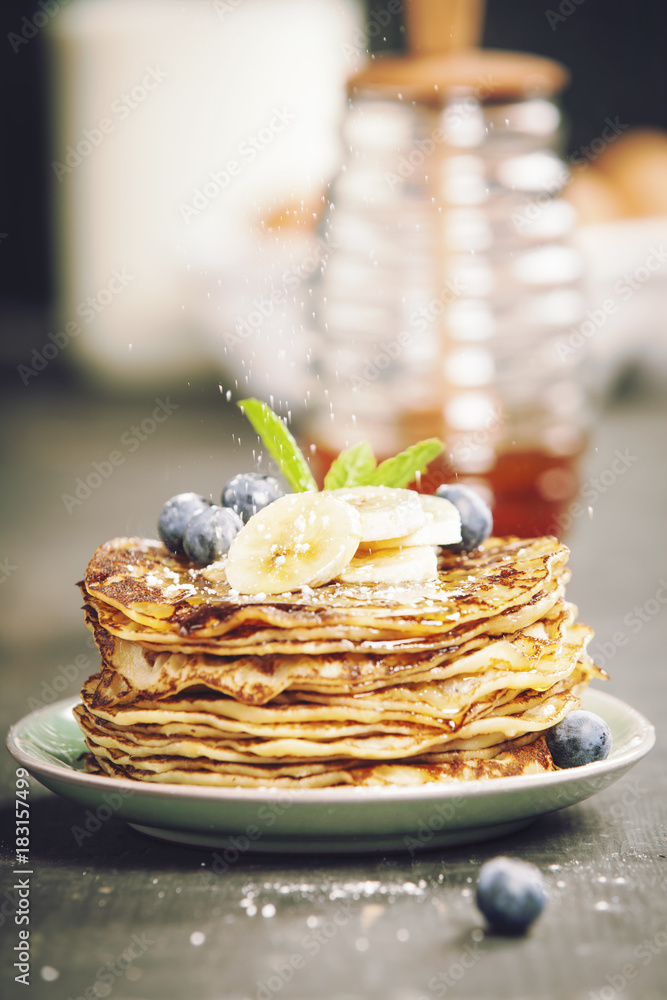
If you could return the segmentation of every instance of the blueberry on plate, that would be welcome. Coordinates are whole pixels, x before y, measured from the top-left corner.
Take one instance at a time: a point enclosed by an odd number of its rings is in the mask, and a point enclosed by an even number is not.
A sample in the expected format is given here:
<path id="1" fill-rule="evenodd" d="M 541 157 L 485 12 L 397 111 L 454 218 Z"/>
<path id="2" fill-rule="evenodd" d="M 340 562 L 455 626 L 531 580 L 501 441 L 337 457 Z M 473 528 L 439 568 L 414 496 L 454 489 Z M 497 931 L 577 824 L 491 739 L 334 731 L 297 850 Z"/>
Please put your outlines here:
<path id="1" fill-rule="evenodd" d="M 211 501 L 196 493 L 190 492 L 176 495 L 171 498 L 164 504 L 158 520 L 158 529 L 160 537 L 165 545 L 172 553 L 183 554 L 183 535 L 188 522 L 194 514 L 211 506 Z"/>
<path id="2" fill-rule="evenodd" d="M 525 931 L 543 910 L 546 898 L 544 880 L 540 870 L 533 864 L 517 859 L 504 856 L 498 856 L 484 863 L 480 868 L 476 888 L 476 904 L 493 929 L 501 932 L 517 934 Z"/>
<path id="3" fill-rule="evenodd" d="M 610 752 L 612 739 L 609 727 L 602 718 L 592 712 L 576 709 L 545 733 L 545 739 L 554 762 L 558 768 L 579 767 L 591 762 L 605 759 Z"/>
<path id="4" fill-rule="evenodd" d="M 243 526 L 242 521 L 233 510 L 215 505 L 210 505 L 192 516 L 188 522 L 183 537 L 184 552 L 189 559 L 199 565 L 206 565 L 222 557 L 229 549 L 232 542 Z"/>
<path id="5" fill-rule="evenodd" d="M 275 500 L 284 495 L 284 491 L 275 478 L 255 473 L 243 473 L 235 476 L 227 482 L 222 492 L 222 505 L 235 511 L 245 524 L 252 516 Z"/>
<path id="6" fill-rule="evenodd" d="M 459 550 L 468 551 L 475 549 L 490 536 L 493 526 L 493 518 L 490 508 L 473 489 L 464 485 L 454 484 L 442 484 L 436 491 L 436 495 L 450 501 L 458 509 L 461 519 L 461 530 L 462 540 L 459 546 Z"/>

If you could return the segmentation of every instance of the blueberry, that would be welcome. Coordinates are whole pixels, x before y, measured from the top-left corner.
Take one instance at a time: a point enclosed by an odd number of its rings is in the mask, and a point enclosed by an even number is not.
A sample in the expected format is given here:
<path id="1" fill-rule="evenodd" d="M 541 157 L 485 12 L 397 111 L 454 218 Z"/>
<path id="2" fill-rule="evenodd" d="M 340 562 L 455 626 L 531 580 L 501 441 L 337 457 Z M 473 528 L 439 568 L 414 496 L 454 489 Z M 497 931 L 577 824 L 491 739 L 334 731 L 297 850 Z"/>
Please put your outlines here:
<path id="1" fill-rule="evenodd" d="M 493 929 L 506 933 L 519 933 L 524 931 L 537 917 L 542 911 L 545 903 L 545 889 L 543 877 L 539 869 L 534 865 L 524 861 L 504 856 L 498 856 L 484 863 L 479 872 L 476 888 L 476 903 Z"/>
<path id="2" fill-rule="evenodd" d="M 199 565 L 206 565 L 218 559 L 228 551 L 231 544 L 243 525 L 241 520 L 233 510 L 215 505 L 210 505 L 191 516 L 183 535 L 183 546 L 186 556 Z"/>
<path id="3" fill-rule="evenodd" d="M 183 493 L 174 496 L 165 503 L 159 516 L 158 527 L 160 537 L 167 548 L 172 552 L 178 554 L 183 554 L 183 536 L 187 523 L 194 514 L 211 506 L 211 501 L 195 493 Z"/>
<path id="4" fill-rule="evenodd" d="M 571 712 L 560 722 L 546 732 L 545 739 L 555 764 L 560 768 L 578 767 L 597 760 L 603 760 L 608 756 L 612 741 L 611 732 L 605 721 L 596 714 L 582 710 L 577 710 Z"/>
<path id="5" fill-rule="evenodd" d="M 493 526 L 493 517 L 489 507 L 474 490 L 467 486 L 456 484 L 442 484 L 436 491 L 436 495 L 450 501 L 458 509 L 461 519 L 461 529 L 462 539 L 458 550 L 469 551 L 476 548 L 490 536 Z"/>
<path id="6" fill-rule="evenodd" d="M 222 505 L 235 511 L 245 524 L 250 517 L 280 497 L 284 495 L 284 491 L 276 479 L 255 473 L 237 474 L 227 482 L 222 492 Z"/>

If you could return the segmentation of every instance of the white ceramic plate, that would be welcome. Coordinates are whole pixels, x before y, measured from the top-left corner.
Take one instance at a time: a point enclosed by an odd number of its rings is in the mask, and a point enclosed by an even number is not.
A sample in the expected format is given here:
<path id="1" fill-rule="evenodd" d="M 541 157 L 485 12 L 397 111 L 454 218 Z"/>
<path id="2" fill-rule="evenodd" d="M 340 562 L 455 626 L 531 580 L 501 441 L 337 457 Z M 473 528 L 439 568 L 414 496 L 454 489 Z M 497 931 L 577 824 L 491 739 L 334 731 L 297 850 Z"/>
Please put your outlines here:
<path id="1" fill-rule="evenodd" d="M 469 843 L 511 833 L 528 825 L 539 816 L 574 804 L 609 786 L 650 751 L 655 739 L 654 728 L 642 715 L 619 699 L 598 690 L 589 690 L 583 698 L 583 706 L 604 718 L 612 730 L 612 749 L 608 758 L 582 767 L 543 774 L 409 788 L 401 787 L 310 789 L 224 789 L 149 783 L 85 774 L 78 759 L 86 746 L 71 710 L 78 699 L 68 699 L 31 713 L 11 728 L 6 742 L 12 756 L 46 787 L 87 807 L 86 821 L 93 830 L 111 816 L 118 816 L 140 831 L 172 842 L 223 849 L 223 858 L 230 862 L 245 852 L 325 853 L 407 851 Z"/>

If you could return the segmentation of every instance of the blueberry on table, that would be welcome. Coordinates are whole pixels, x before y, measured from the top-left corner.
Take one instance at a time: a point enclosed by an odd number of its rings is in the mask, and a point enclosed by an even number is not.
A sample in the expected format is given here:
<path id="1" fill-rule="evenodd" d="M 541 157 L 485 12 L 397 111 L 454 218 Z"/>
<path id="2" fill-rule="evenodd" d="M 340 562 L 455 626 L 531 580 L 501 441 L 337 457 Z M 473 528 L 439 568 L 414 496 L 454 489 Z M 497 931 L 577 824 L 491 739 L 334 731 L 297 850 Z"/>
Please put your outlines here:
<path id="1" fill-rule="evenodd" d="M 592 712 L 576 709 L 545 733 L 545 739 L 553 760 L 557 767 L 562 768 L 578 767 L 594 761 L 606 759 L 610 751 L 612 739 L 609 727 L 602 718 Z"/>
<path id="2" fill-rule="evenodd" d="M 188 522 L 194 514 L 211 506 L 211 501 L 202 496 L 192 492 L 175 495 L 165 503 L 159 516 L 158 529 L 161 540 L 172 553 L 183 554 L 183 535 Z"/>
<path id="3" fill-rule="evenodd" d="M 256 513 L 280 497 L 284 495 L 284 491 L 275 478 L 255 473 L 245 473 L 237 475 L 230 479 L 223 489 L 222 494 L 222 505 L 235 511 L 245 523 Z"/>
<path id="4" fill-rule="evenodd" d="M 467 551 L 475 549 L 485 541 L 492 532 L 493 524 L 493 518 L 490 508 L 474 490 L 464 485 L 454 484 L 442 484 L 436 491 L 436 495 L 449 501 L 458 509 L 461 519 L 461 533 L 462 539 L 460 545 L 451 548 Z"/>
<path id="5" fill-rule="evenodd" d="M 183 547 L 186 556 L 199 565 L 206 565 L 222 557 L 229 549 L 232 542 L 243 526 L 242 521 L 233 510 L 215 505 L 210 505 L 191 516 L 183 535 Z"/>
<path id="6" fill-rule="evenodd" d="M 499 856 L 484 863 L 480 868 L 476 888 L 476 904 L 493 929 L 506 933 L 518 934 L 526 930 L 542 911 L 546 900 L 543 876 L 537 866 L 521 860 L 504 856 Z"/>

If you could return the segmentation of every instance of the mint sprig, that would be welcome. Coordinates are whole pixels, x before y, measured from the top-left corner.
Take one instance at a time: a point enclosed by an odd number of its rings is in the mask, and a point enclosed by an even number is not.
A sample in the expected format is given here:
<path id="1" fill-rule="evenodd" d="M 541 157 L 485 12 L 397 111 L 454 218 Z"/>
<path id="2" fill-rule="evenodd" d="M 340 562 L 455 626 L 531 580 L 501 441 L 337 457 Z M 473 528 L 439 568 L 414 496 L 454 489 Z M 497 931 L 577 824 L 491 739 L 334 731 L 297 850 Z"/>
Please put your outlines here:
<path id="1" fill-rule="evenodd" d="M 341 452 L 332 463 L 324 481 L 324 488 L 328 490 L 344 487 L 369 485 L 404 488 L 425 471 L 430 462 L 442 452 L 445 444 L 436 437 L 418 443 L 377 465 L 371 446 L 368 441 L 363 441 Z M 238 401 L 238 406 L 248 419 L 268 452 L 277 463 L 285 479 L 294 492 L 317 491 L 318 487 L 301 450 L 286 424 L 267 404 L 255 397 Z"/>
<path id="2" fill-rule="evenodd" d="M 380 464 L 366 480 L 364 484 L 401 488 L 405 487 L 426 470 L 430 462 L 442 452 L 444 445 L 438 438 L 432 438 L 419 442 Z"/>
<path id="3" fill-rule="evenodd" d="M 317 491 L 317 485 L 300 448 L 284 421 L 273 412 L 269 406 L 260 400 L 253 398 L 238 401 L 238 406 L 248 419 L 268 452 L 277 463 L 285 479 L 294 492 Z"/>
<path id="4" fill-rule="evenodd" d="M 324 488 L 328 490 L 344 487 L 356 486 L 368 483 L 368 478 L 374 471 L 376 467 L 376 461 L 370 443 L 365 440 L 343 451 L 334 459 L 324 480 Z"/>

